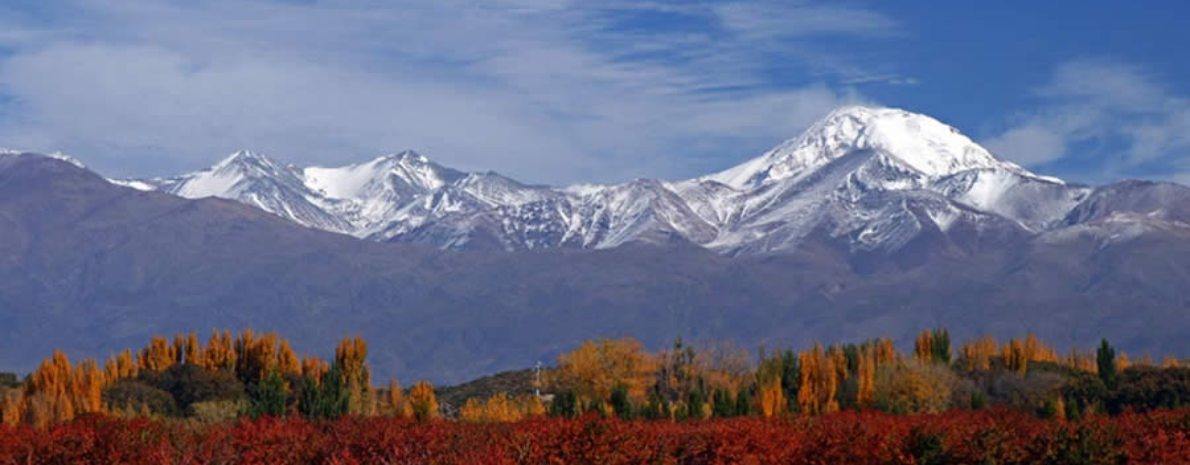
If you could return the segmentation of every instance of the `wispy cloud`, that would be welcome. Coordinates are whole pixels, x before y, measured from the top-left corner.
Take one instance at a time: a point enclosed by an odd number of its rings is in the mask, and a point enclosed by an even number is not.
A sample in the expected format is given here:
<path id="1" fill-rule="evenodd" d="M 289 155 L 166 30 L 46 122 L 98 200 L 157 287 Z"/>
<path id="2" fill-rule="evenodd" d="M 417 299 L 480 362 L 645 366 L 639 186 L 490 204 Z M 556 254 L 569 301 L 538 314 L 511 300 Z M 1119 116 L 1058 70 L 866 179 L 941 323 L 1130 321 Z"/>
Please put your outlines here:
<path id="1" fill-rule="evenodd" d="M 1133 64 L 1104 60 L 1081 60 L 1064 63 L 1056 68 L 1049 82 L 1035 91 L 1043 103 L 1038 110 L 1018 116 L 1013 126 L 984 142 L 998 155 L 1032 166 L 1078 158 L 1099 160 L 1085 165 L 1096 171 L 1086 175 L 1093 181 L 1106 181 L 1121 177 L 1139 175 L 1172 178 L 1179 176 L 1177 171 L 1167 171 L 1190 159 L 1190 99 L 1173 93 L 1161 84 L 1160 78 L 1144 68 Z"/>
<path id="2" fill-rule="evenodd" d="M 816 5 L 793 1 L 772 1 L 768 2 L 730 3 L 714 7 L 715 14 L 726 28 L 742 35 L 757 38 L 797 37 L 828 34 L 883 36 L 899 34 L 903 32 L 899 23 L 883 14 L 869 10 L 830 5 Z"/>
<path id="3" fill-rule="evenodd" d="M 835 106 L 865 99 L 849 87 L 858 76 L 880 76 L 885 83 L 910 83 L 909 79 L 884 69 L 870 69 L 796 45 L 801 38 L 825 36 L 883 40 L 901 33 L 895 20 L 863 9 L 747 1 L 727 6 L 694 2 L 602 2 L 510 0 L 477 3 L 462 0 L 370 2 L 337 1 L 301 2 L 203 0 L 194 2 L 127 0 L 119 2 L 61 2 L 35 14 L 0 15 L 9 32 L 0 36 L 0 45 L 12 52 L 0 60 L 0 98 L 0 143 L 32 149 L 71 151 L 113 175 L 158 174 L 205 165 L 222 154 L 241 147 L 257 148 L 296 162 L 340 163 L 405 148 L 415 148 L 445 162 L 469 169 L 501 169 L 531 181 L 620 180 L 634 176 L 678 177 L 696 174 L 792 135 Z M 804 67 L 804 80 L 775 83 L 765 75 L 773 53 Z M 653 27 L 634 27 L 644 14 Z"/>

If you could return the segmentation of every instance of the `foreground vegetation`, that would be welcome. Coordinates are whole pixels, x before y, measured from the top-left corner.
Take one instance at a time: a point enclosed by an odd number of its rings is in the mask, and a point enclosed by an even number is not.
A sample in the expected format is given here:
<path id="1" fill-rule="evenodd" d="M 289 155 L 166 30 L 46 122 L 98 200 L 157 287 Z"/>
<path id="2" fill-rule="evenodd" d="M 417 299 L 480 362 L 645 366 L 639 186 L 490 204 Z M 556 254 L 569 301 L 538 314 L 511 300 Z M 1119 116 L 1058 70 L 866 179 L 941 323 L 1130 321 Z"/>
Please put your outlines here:
<path id="1" fill-rule="evenodd" d="M 1041 419 L 1019 411 L 990 409 L 979 411 L 953 411 L 939 415 L 893 415 L 876 412 L 848 412 L 770 420 L 758 417 L 686 422 L 641 422 L 589 415 L 576 419 L 540 418 L 511 423 L 475 423 L 434 420 L 420 422 L 404 418 L 348 416 L 337 420 L 276 419 L 271 417 L 210 425 L 181 420 L 121 419 L 89 415 L 68 423 L 41 430 L 28 426 L 0 426 L 0 463 L 144 464 L 169 463 L 202 464 L 363 464 L 388 463 L 483 464 L 536 464 L 559 463 L 590 464 L 855 464 L 1030 463 L 1190 463 L 1190 411 L 1167 411 L 1088 417 L 1075 421 Z"/>

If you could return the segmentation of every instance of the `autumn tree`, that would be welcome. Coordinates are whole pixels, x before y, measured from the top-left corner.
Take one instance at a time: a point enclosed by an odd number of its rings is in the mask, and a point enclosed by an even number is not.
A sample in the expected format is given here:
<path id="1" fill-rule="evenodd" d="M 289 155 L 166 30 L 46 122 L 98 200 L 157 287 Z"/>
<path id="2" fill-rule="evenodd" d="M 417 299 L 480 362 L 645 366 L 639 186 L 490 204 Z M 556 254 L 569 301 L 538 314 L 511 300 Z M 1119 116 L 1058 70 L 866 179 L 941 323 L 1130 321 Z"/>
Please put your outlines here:
<path id="1" fill-rule="evenodd" d="M 925 330 L 918 335 L 915 341 L 914 350 L 914 355 L 915 359 L 925 362 L 930 362 L 933 354 L 932 343 L 931 339 L 932 335 L 929 330 Z"/>
<path id="2" fill-rule="evenodd" d="M 63 352 L 55 350 L 51 358 L 43 361 L 36 371 L 31 374 L 29 382 L 26 386 L 26 396 L 31 400 L 29 411 L 33 418 L 33 423 L 39 426 L 43 426 L 49 423 L 58 423 L 68 421 L 75 417 L 74 384 L 73 368 L 68 358 Z"/>
<path id="3" fill-rule="evenodd" d="M 1127 354 L 1121 351 L 1118 356 L 1116 364 L 1117 370 L 1122 372 L 1127 369 L 1132 365 Z"/>
<path id="4" fill-rule="evenodd" d="M 529 417 L 543 415 L 546 410 L 538 397 L 532 395 L 528 395 L 512 398 L 503 393 L 498 393 L 493 395 L 485 401 L 475 398 L 468 399 L 459 412 L 459 419 L 466 422 L 515 422 Z"/>
<path id="5" fill-rule="evenodd" d="M 1083 352 L 1074 346 L 1069 354 L 1060 362 L 1071 368 L 1096 374 L 1098 370 L 1097 363 L 1088 352 Z"/>
<path id="6" fill-rule="evenodd" d="M 174 357 L 173 364 L 182 364 L 184 361 L 186 339 L 180 334 L 174 335 L 171 351 Z"/>
<path id="7" fill-rule="evenodd" d="M 826 354 L 821 345 L 816 343 L 813 349 L 802 352 L 799 356 L 801 371 L 800 389 L 798 397 L 798 403 L 800 411 L 805 414 L 813 415 L 838 411 L 839 407 L 835 397 L 837 386 L 837 371 L 834 360 Z"/>
<path id="8" fill-rule="evenodd" d="M 4 387 L 0 387 L 0 424 L 11 426 L 15 426 L 20 423 L 24 415 L 23 396 L 21 391 L 17 389 Z"/>
<path id="9" fill-rule="evenodd" d="M 860 349 L 858 356 L 856 405 L 860 408 L 867 408 L 871 406 L 874 399 L 876 367 L 877 361 L 875 351 L 866 347 Z"/>
<path id="10" fill-rule="evenodd" d="M 266 333 L 257 338 L 251 329 L 245 329 L 237 339 L 235 343 L 236 359 L 236 372 L 238 377 L 247 385 L 257 384 L 265 378 L 269 372 L 277 368 L 278 336 L 274 333 Z"/>
<path id="11" fill-rule="evenodd" d="M 459 410 L 458 416 L 459 420 L 466 422 L 482 422 L 486 421 L 485 414 L 486 413 L 485 404 L 477 398 L 468 398 Z"/>
<path id="12" fill-rule="evenodd" d="M 941 413 L 948 409 L 953 387 L 957 381 L 952 371 L 947 367 L 937 364 L 914 361 L 898 366 L 887 367 L 880 370 L 875 387 L 876 403 L 883 408 L 894 413 Z"/>
<path id="13" fill-rule="evenodd" d="M 932 330 L 928 329 L 919 334 L 915 342 L 914 355 L 917 360 L 928 363 L 932 362 L 945 364 L 949 364 L 951 359 L 951 351 L 950 338 L 948 332 L 945 328 L 938 328 Z"/>
<path id="14" fill-rule="evenodd" d="M 891 339 L 887 338 L 881 338 L 869 343 L 874 346 L 875 354 L 875 361 L 878 366 L 890 365 L 898 361 L 901 357 L 897 351 Z"/>
<path id="15" fill-rule="evenodd" d="M 970 371 L 985 371 L 991 368 L 992 359 L 1000 355 L 1000 351 L 999 344 L 993 336 L 986 335 L 976 340 L 967 342 L 962 345 L 960 349 L 960 365 Z"/>
<path id="16" fill-rule="evenodd" d="M 556 389 L 572 391 L 578 396 L 581 402 L 606 401 L 617 384 L 623 383 L 631 400 L 636 403 L 644 400 L 647 390 L 654 380 L 657 365 L 652 357 L 644 351 L 641 343 L 630 338 L 616 340 L 606 339 L 585 342 L 572 352 L 559 355 L 558 366 L 550 375 L 550 385 Z"/>
<path id="17" fill-rule="evenodd" d="M 1044 344 L 1034 334 L 1030 333 L 1026 337 L 1024 343 L 1025 347 L 1025 356 L 1028 361 L 1043 362 L 1057 362 L 1058 358 L 1056 350 Z"/>
<path id="18" fill-rule="evenodd" d="M 801 372 L 799 355 L 791 350 L 778 351 L 769 358 L 762 349 L 760 355 L 761 361 L 757 371 L 756 377 L 758 389 L 756 403 L 757 411 L 759 411 L 759 403 L 762 396 L 760 387 L 774 379 L 779 380 L 783 391 L 782 397 L 788 404 L 781 409 L 787 411 L 796 410 L 801 380 Z"/>
<path id="19" fill-rule="evenodd" d="M 235 370 L 237 362 L 237 353 L 235 349 L 231 333 L 229 330 L 225 330 L 221 333 L 214 330 L 201 357 L 201 365 L 209 369 Z"/>
<path id="20" fill-rule="evenodd" d="M 301 373 L 303 377 L 311 379 L 316 384 L 320 384 L 323 378 L 330 368 L 328 363 L 316 357 L 310 356 L 302 358 L 301 367 L 302 365 Z"/>
<path id="21" fill-rule="evenodd" d="M 756 398 L 756 409 L 762 417 L 769 418 L 784 415 L 787 410 L 788 403 L 784 395 L 784 390 L 782 387 L 781 379 L 777 377 L 772 377 L 762 383 L 759 387 L 758 394 Z"/>
<path id="22" fill-rule="evenodd" d="M 827 348 L 827 355 L 831 362 L 831 364 L 835 370 L 835 376 L 836 384 L 841 383 L 849 379 L 850 374 L 845 353 L 838 345 L 833 345 Z"/>
<path id="23" fill-rule="evenodd" d="M 431 384 L 425 381 L 418 381 L 411 389 L 409 395 L 409 400 L 415 416 L 418 420 L 426 420 L 436 418 L 439 414 L 439 407 Z"/>
<path id="24" fill-rule="evenodd" d="M 84 360 L 79 363 L 72 373 L 73 377 L 71 389 L 74 405 L 74 411 L 78 414 L 99 413 L 105 410 L 102 400 L 102 390 L 105 384 L 104 374 L 99 370 L 97 363 L 93 360 Z"/>
<path id="25" fill-rule="evenodd" d="M 149 345 L 141 349 L 137 356 L 138 366 L 139 370 L 160 371 L 167 369 L 175 363 L 176 356 L 174 348 L 165 337 L 157 336 L 153 336 Z"/>
<path id="26" fill-rule="evenodd" d="M 351 395 L 351 413 L 368 414 L 372 406 L 370 369 L 366 362 L 368 351 L 368 345 L 362 337 L 343 338 L 336 348 L 334 364 L 339 368 L 345 383 Z"/>
<path id="27" fill-rule="evenodd" d="M 1020 376 L 1024 376 L 1029 360 L 1025 350 L 1025 345 L 1016 339 L 1013 339 L 1003 346 L 1002 355 L 1005 365 L 1008 370 L 1016 373 Z"/>
<path id="28" fill-rule="evenodd" d="M 287 340 L 281 339 L 278 351 L 278 364 L 277 369 L 283 375 L 302 375 L 302 366 L 298 357 Z"/>
<path id="29" fill-rule="evenodd" d="M 515 399 L 515 404 L 523 417 L 538 417 L 546 414 L 546 408 L 541 398 L 533 394 L 523 394 Z"/>
<path id="30" fill-rule="evenodd" d="M 125 350 L 116 355 L 109 357 L 104 366 L 104 372 L 107 383 L 113 383 L 122 379 L 126 379 L 135 378 L 138 373 L 138 365 L 131 350 Z"/>
<path id="31" fill-rule="evenodd" d="M 203 358 L 203 352 L 200 346 L 195 332 L 191 332 L 187 336 L 185 343 L 184 354 L 184 359 L 185 363 L 202 367 L 206 367 L 207 364 Z"/>

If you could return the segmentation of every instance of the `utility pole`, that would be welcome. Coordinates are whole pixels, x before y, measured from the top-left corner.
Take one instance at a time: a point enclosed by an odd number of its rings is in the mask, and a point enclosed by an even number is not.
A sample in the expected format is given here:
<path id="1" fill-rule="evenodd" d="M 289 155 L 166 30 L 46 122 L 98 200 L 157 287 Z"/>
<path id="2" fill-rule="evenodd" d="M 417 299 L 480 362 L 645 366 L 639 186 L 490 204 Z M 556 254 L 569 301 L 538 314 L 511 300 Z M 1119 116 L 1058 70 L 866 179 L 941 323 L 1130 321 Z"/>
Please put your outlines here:
<path id="1" fill-rule="evenodd" d="M 540 388 L 541 382 L 541 378 L 542 362 L 538 361 L 536 364 L 535 373 L 535 396 L 539 398 L 541 397 Z"/>

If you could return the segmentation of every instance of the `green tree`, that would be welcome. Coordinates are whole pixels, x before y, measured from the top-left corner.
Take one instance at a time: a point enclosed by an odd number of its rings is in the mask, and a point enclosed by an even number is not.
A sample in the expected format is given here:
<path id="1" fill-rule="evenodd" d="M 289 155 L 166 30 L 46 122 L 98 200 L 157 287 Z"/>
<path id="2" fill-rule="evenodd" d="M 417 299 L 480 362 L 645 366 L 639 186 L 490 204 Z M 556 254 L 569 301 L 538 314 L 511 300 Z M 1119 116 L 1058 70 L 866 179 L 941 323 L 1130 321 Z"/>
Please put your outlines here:
<path id="1" fill-rule="evenodd" d="M 703 405 L 706 399 L 704 393 L 700 390 L 694 390 L 687 393 L 685 401 L 685 408 L 683 412 L 681 412 L 681 419 L 700 419 L 704 418 L 703 411 Z"/>
<path id="2" fill-rule="evenodd" d="M 789 411 L 798 411 L 798 405 L 797 401 L 800 389 L 801 381 L 801 371 L 800 360 L 797 354 L 791 350 L 785 350 L 781 356 L 781 363 L 782 367 L 781 376 L 781 384 L 784 390 L 784 395 L 787 400 Z"/>
<path id="3" fill-rule="evenodd" d="M 641 410 L 640 415 L 643 419 L 654 420 L 669 419 L 669 405 L 667 401 L 656 392 L 650 392 L 643 409 Z"/>
<path id="4" fill-rule="evenodd" d="M 342 375 L 337 366 L 333 366 L 323 377 L 321 383 L 311 377 L 307 377 L 303 380 L 302 395 L 299 400 L 298 408 L 300 412 L 308 418 L 323 419 L 332 419 L 341 417 L 349 411 L 351 395 L 349 389 L 344 384 Z"/>
<path id="5" fill-rule="evenodd" d="M 1116 353 L 1114 349 L 1104 337 L 1101 341 L 1100 346 L 1097 351 L 1098 375 L 1108 390 L 1115 390 L 1117 386 Z"/>
<path id="6" fill-rule="evenodd" d="M 578 412 L 578 404 L 577 397 L 573 391 L 566 391 L 556 393 L 549 406 L 547 411 L 550 416 L 571 418 L 576 416 Z"/>
<path id="7" fill-rule="evenodd" d="M 725 388 L 719 388 L 714 391 L 712 399 L 712 413 L 714 417 L 722 418 L 736 416 L 736 408 L 735 401 L 732 397 L 731 393 Z"/>
<path id="8" fill-rule="evenodd" d="M 272 369 L 261 382 L 257 385 L 252 397 L 249 412 L 254 419 L 265 415 L 277 417 L 285 416 L 288 397 L 288 390 L 280 374 L 276 369 Z"/>
<path id="9" fill-rule="evenodd" d="M 751 389 L 742 386 L 736 397 L 735 414 L 737 416 L 751 416 L 754 412 L 754 407 Z"/>
<path id="10" fill-rule="evenodd" d="M 139 379 L 144 382 L 168 393 L 175 399 L 180 410 L 185 411 L 194 403 L 212 401 L 233 401 L 243 399 L 245 395 L 244 386 L 230 370 L 212 370 L 190 363 L 174 364 L 164 371 L 147 371 L 140 373 Z"/>
<path id="11" fill-rule="evenodd" d="M 952 356 L 950 339 L 948 332 L 945 328 L 939 328 L 934 330 L 931 342 L 932 360 L 937 363 L 941 363 L 949 365 Z"/>
<path id="12" fill-rule="evenodd" d="M 628 386 L 622 383 L 615 385 L 610 396 L 609 403 L 616 415 L 620 418 L 626 420 L 630 420 L 635 417 L 634 407 L 629 397 Z"/>

